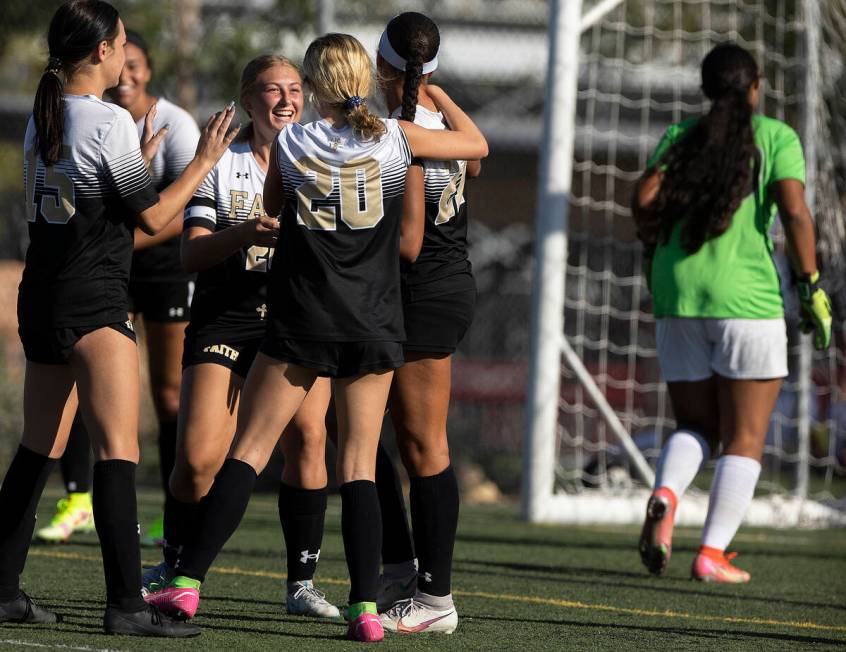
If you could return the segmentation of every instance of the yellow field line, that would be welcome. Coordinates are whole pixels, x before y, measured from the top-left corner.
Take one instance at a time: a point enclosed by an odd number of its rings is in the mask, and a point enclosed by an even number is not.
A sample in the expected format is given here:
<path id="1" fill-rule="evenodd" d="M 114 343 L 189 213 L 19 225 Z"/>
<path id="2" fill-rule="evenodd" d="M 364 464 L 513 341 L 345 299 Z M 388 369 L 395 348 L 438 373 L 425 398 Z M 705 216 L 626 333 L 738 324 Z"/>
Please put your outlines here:
<path id="1" fill-rule="evenodd" d="M 646 617 L 680 619 L 704 622 L 712 622 L 781 627 L 821 631 L 846 632 L 846 626 L 829 625 L 802 621 L 785 621 L 773 619 L 695 614 L 670 610 L 663 611 L 622 607 L 610 605 L 560 599 L 502 593 L 455 590 L 452 595 L 458 596 L 530 604 L 553 606 L 562 608 L 615 613 Z M 232 567 L 214 567 L 209 570 L 214 573 L 280 580 L 286 579 L 286 574 L 272 571 L 256 571 Z M 102 557 L 69 552 L 37 550 L 31 550 L 29 554 L 35 556 L 100 562 Z M 320 576 L 320 584 L 349 585 L 348 580 Z"/>

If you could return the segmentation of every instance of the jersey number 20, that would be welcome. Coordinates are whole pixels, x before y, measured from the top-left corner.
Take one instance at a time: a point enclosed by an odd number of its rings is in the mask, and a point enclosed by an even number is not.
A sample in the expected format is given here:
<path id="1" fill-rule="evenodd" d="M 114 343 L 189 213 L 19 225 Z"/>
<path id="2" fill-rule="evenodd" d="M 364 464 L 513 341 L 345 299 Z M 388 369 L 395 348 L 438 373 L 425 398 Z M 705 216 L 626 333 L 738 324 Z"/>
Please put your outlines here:
<path id="1" fill-rule="evenodd" d="M 27 153 L 26 195 L 27 205 L 27 220 L 34 223 L 39 215 L 47 222 L 51 224 L 66 224 L 76 212 L 75 205 L 75 193 L 73 183 L 68 175 L 52 166 L 44 166 L 37 154 L 36 148 L 32 148 Z M 37 192 L 36 185 L 36 178 L 40 166 L 43 170 L 43 183 Z M 70 150 L 65 144 L 61 148 L 60 159 L 70 159 Z"/>
<path id="2" fill-rule="evenodd" d="M 296 188 L 298 200 L 298 222 L 313 230 L 336 230 L 338 217 L 351 229 L 366 229 L 375 227 L 383 217 L 381 170 L 379 162 L 370 157 L 349 161 L 341 167 L 330 166 L 315 158 L 308 157 L 297 160 L 295 165 L 307 180 Z"/>

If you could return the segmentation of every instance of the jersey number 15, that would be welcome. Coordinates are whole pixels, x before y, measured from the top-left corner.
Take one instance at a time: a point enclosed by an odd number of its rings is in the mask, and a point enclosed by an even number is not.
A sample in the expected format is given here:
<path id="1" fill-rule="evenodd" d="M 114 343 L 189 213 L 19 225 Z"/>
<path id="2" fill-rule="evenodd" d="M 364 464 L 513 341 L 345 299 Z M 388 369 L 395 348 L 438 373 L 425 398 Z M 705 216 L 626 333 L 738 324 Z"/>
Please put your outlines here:
<path id="1" fill-rule="evenodd" d="M 52 166 L 44 166 L 34 147 L 26 153 L 26 190 L 27 218 L 29 222 L 35 222 L 39 215 L 49 224 L 66 224 L 76 212 L 75 205 L 75 193 L 72 180 L 68 175 Z M 70 149 L 65 145 L 61 146 L 60 160 L 70 160 Z M 43 180 L 39 187 L 36 179 L 39 169 L 43 170 Z"/>

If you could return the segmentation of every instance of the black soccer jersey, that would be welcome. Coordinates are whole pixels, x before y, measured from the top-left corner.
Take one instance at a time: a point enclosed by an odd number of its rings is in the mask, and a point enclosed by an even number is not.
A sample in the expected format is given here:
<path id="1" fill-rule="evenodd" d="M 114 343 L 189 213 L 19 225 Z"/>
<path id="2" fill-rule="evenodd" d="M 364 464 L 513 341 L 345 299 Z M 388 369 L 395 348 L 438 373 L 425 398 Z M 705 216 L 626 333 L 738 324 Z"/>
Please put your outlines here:
<path id="1" fill-rule="evenodd" d="M 396 120 L 386 120 L 387 133 L 378 140 L 362 141 L 354 136 L 351 128 L 336 129 L 323 120 L 306 125 L 289 125 L 277 137 L 275 163 L 281 172 L 285 202 L 282 217 L 282 229 L 271 273 L 268 303 L 276 337 L 328 341 L 400 341 L 404 339 L 399 277 L 399 238 L 405 175 L 411 156 L 405 136 Z"/>
<path id="2" fill-rule="evenodd" d="M 154 122 L 154 133 L 168 124 L 168 130 L 151 163 L 150 171 L 154 186 L 159 192 L 176 180 L 193 158 L 195 153 L 200 134 L 197 124 L 188 112 L 163 98 L 157 100 L 157 112 Z M 131 281 L 190 280 L 194 274 L 188 274 L 182 267 L 180 257 L 180 238 L 176 236 L 158 245 L 134 252 L 131 270 Z M 144 116 L 136 124 L 139 136 L 143 136 Z"/>
<path id="3" fill-rule="evenodd" d="M 446 279 L 457 274 L 471 274 L 471 266 L 468 256 L 467 242 L 468 220 L 464 189 L 466 178 L 466 161 L 439 161 L 426 159 L 422 161 L 424 170 L 425 204 L 425 225 L 423 243 L 420 253 L 414 263 L 402 262 L 403 282 L 410 286 L 436 283 L 441 294 L 463 289 L 463 287 L 453 287 Z M 443 115 L 418 105 L 414 123 L 429 129 L 445 129 Z M 401 113 L 398 108 L 393 114 L 396 118 Z"/>
<path id="4" fill-rule="evenodd" d="M 127 320 L 127 291 L 136 215 L 156 203 L 158 198 L 142 158 L 136 126 L 128 111 L 92 96 L 64 96 L 64 141 L 60 160 L 53 166 L 45 167 L 34 145 L 35 127 L 31 117 L 26 130 L 24 175 L 30 243 L 19 293 L 18 314 L 22 327 L 47 326 L 55 328 L 102 325 Z"/>
<path id="5" fill-rule="evenodd" d="M 190 335 L 211 341 L 225 334 L 230 342 L 261 338 L 265 331 L 267 273 L 274 251 L 268 247 L 254 246 L 240 250 L 212 268 L 201 271 L 198 277 L 192 305 L 191 319 L 186 332 Z M 244 220 L 265 214 L 262 199 L 265 174 L 253 155 L 248 142 L 234 142 L 228 149 L 202 183 L 186 208 L 184 215 L 184 228 L 200 226 L 216 232 L 236 225 Z"/>

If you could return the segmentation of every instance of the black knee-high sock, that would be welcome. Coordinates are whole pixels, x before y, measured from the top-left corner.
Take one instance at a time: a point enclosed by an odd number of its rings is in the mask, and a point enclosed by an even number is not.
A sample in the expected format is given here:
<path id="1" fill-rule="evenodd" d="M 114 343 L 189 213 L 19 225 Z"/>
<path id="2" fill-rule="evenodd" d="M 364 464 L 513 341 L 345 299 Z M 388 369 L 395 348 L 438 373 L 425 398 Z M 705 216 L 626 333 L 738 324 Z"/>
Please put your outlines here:
<path id="1" fill-rule="evenodd" d="M 375 478 L 379 501 L 382 521 L 382 563 L 387 564 L 397 564 L 413 560 L 414 556 L 400 480 L 395 466 L 388 452 L 380 441 L 377 453 L 376 470 Z"/>
<path id="2" fill-rule="evenodd" d="M 19 577 L 23 570 L 35 526 L 37 506 L 47 480 L 56 460 L 39 454 L 20 444 L 0 488 L 0 560 L 0 601 L 8 601 L 15 598 L 19 591 Z"/>
<path id="3" fill-rule="evenodd" d="M 200 505 L 180 501 L 168 493 L 165 500 L 164 520 L 164 542 L 163 555 L 165 560 L 169 566 L 174 567 L 181 552 L 193 543 L 199 519 Z"/>
<path id="4" fill-rule="evenodd" d="M 160 468 L 162 487 L 164 491 L 166 498 L 171 495 L 169 488 L 169 480 L 175 464 L 177 432 L 177 421 L 161 421 L 158 442 Z"/>
<path id="5" fill-rule="evenodd" d="M 223 546 L 237 528 L 246 510 L 257 476 L 253 467 L 246 463 L 235 459 L 227 459 L 217 475 L 213 485 L 206 497 L 201 500 L 197 531 L 193 543 L 184 549 L 176 564 L 178 574 L 203 582 L 210 567 Z"/>
<path id="6" fill-rule="evenodd" d="M 77 412 L 72 426 L 64 453 L 60 461 L 60 466 L 64 484 L 68 493 L 84 493 L 90 491 L 91 481 L 91 448 L 87 430 L 81 415 Z"/>
<path id="7" fill-rule="evenodd" d="M 95 462 L 93 476 L 93 509 L 96 529 L 99 537 L 103 560 L 108 605 L 127 611 L 140 611 L 146 607 L 140 593 L 141 583 L 141 565 L 135 484 L 136 464 L 125 460 L 113 460 Z"/>
<path id="8" fill-rule="evenodd" d="M 349 605 L 361 602 L 376 602 L 379 585 L 379 568 L 382 533 L 377 491 L 374 481 L 359 480 L 343 484 L 340 488 L 342 503 L 342 531 L 346 558 L 350 577 L 351 587 L 349 595 Z"/>
<path id="9" fill-rule="evenodd" d="M 288 582 L 293 582 L 313 579 L 319 557 L 323 534 L 328 492 L 326 488 L 312 490 L 296 488 L 280 482 L 278 504 L 279 516 L 286 546 Z"/>
<path id="10" fill-rule="evenodd" d="M 414 542 L 418 560 L 418 589 L 422 592 L 435 596 L 447 596 L 451 590 L 451 572 L 453 551 L 457 528 L 459 508 L 459 497 L 457 481 L 452 466 L 433 476 L 410 478 L 410 501 Z"/>

